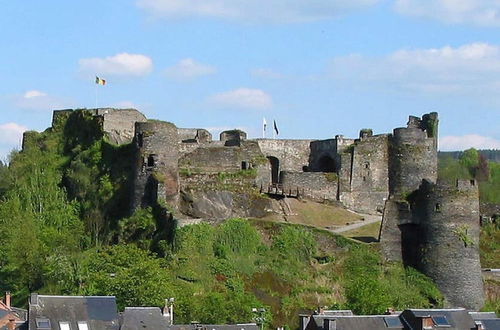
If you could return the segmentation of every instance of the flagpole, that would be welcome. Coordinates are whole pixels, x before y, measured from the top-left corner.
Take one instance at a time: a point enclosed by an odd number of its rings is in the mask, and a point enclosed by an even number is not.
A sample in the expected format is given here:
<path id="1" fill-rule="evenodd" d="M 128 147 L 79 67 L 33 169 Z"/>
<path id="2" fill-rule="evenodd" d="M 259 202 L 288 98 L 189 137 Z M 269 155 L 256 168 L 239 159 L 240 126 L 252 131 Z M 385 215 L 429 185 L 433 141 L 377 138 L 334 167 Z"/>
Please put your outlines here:
<path id="1" fill-rule="evenodd" d="M 98 101 L 98 85 L 99 84 L 95 83 L 95 109 L 97 109 Z M 97 78 L 97 75 L 96 76 Z"/>

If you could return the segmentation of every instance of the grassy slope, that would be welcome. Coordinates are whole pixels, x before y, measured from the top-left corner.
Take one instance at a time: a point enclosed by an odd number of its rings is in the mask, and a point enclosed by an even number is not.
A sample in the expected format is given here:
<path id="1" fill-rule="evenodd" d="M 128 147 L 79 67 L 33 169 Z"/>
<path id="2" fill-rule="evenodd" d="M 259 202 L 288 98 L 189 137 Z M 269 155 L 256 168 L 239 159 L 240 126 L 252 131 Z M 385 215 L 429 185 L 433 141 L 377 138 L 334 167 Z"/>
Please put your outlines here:
<path id="1" fill-rule="evenodd" d="M 296 198 L 288 198 L 287 201 L 291 209 L 291 215 L 286 216 L 287 222 L 291 223 L 300 224 L 322 228 L 332 228 L 354 222 L 361 221 L 362 217 L 345 209 L 345 208 L 334 205 L 327 204 L 295 199 Z M 269 221 L 280 222 L 284 221 L 283 216 L 274 214 L 266 217 L 263 219 Z"/>

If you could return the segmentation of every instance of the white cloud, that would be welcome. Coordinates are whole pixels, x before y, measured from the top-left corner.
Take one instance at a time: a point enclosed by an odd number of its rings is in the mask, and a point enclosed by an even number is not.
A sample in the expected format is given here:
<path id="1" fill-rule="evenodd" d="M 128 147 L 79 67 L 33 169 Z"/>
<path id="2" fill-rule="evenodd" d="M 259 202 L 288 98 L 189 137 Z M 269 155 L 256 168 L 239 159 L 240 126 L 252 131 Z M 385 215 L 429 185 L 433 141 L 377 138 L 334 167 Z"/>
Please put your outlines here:
<path id="1" fill-rule="evenodd" d="M 16 95 L 12 96 L 12 101 L 15 107 L 22 109 L 31 110 L 49 110 L 65 108 L 71 107 L 72 103 L 66 100 L 56 97 L 47 94 L 47 93 L 37 90 L 30 90 L 20 95 Z"/>
<path id="2" fill-rule="evenodd" d="M 203 64 L 196 61 L 190 58 L 186 58 L 181 60 L 176 64 L 166 69 L 166 75 L 171 78 L 178 80 L 188 80 L 196 78 L 202 76 L 213 74 L 217 71 L 215 67 Z"/>
<path id="3" fill-rule="evenodd" d="M 152 71 L 153 65 L 152 59 L 145 55 L 139 54 L 120 53 L 116 55 L 103 58 L 87 58 L 79 60 L 80 71 L 84 73 L 93 74 L 100 76 L 112 75 L 113 76 L 143 76 L 148 74 Z"/>
<path id="4" fill-rule="evenodd" d="M 453 24 L 460 24 L 462 23 L 483 26 L 500 26 L 500 1 L 496 0 L 396 0 L 394 5 L 397 12 L 406 15 L 432 19 L 442 21 Z"/>
<path id="5" fill-rule="evenodd" d="M 8 153 L 14 149 L 17 149 L 21 147 L 22 137 L 23 132 L 29 129 L 22 125 L 16 123 L 10 122 L 11 123 L 0 124 L 0 160 L 4 162 L 7 158 Z"/>
<path id="6" fill-rule="evenodd" d="M 464 150 L 469 148 L 484 149 L 500 149 L 500 140 L 495 139 L 491 137 L 487 137 L 473 134 L 469 135 L 459 136 L 445 136 L 439 139 L 439 150 L 444 151 L 453 151 Z"/>
<path id="7" fill-rule="evenodd" d="M 31 90 L 26 92 L 25 92 L 23 96 L 24 98 L 29 99 L 29 98 L 42 97 L 47 95 L 46 93 L 38 91 L 39 90 Z"/>
<path id="8" fill-rule="evenodd" d="M 227 108 L 254 109 L 267 109 L 271 108 L 273 104 L 272 97 L 264 91 L 258 89 L 240 88 L 234 90 L 220 93 L 212 96 L 208 99 L 210 103 L 220 107 Z"/>
<path id="9" fill-rule="evenodd" d="M 315 21 L 334 18 L 353 10 L 368 7 L 379 2 L 379 0 L 286 0 L 196 0 L 137 0 L 137 6 L 146 11 L 153 17 L 178 18 L 189 17 L 204 17 L 233 20 L 231 21 L 257 22 L 289 23 Z"/>
<path id="10" fill-rule="evenodd" d="M 280 73 L 268 68 L 256 68 L 258 69 L 254 69 L 251 71 L 251 75 L 255 77 L 267 79 L 280 79 L 284 77 L 283 74 Z"/>
<path id="11" fill-rule="evenodd" d="M 332 61 L 331 72 L 332 78 L 346 81 L 372 83 L 376 86 L 383 86 L 398 89 L 402 88 L 427 93 L 479 93 L 483 96 L 489 95 L 497 97 L 500 84 L 500 46 L 483 43 L 474 43 L 455 48 L 449 46 L 433 49 L 399 50 L 384 57 L 365 57 L 358 55 L 352 55 L 336 58 Z"/>

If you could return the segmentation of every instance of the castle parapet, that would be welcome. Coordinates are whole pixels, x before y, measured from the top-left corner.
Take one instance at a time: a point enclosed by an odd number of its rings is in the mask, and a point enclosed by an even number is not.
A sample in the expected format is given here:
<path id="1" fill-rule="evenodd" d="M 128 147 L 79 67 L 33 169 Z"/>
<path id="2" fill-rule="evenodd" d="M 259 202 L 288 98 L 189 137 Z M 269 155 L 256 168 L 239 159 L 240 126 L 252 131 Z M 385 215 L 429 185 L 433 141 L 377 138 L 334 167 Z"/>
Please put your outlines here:
<path id="1" fill-rule="evenodd" d="M 226 146 L 239 146 L 241 142 L 247 139 L 247 135 L 244 131 L 237 129 L 233 129 L 235 130 L 231 130 L 223 131 L 220 135 L 220 141 L 225 143 L 223 144 Z"/>

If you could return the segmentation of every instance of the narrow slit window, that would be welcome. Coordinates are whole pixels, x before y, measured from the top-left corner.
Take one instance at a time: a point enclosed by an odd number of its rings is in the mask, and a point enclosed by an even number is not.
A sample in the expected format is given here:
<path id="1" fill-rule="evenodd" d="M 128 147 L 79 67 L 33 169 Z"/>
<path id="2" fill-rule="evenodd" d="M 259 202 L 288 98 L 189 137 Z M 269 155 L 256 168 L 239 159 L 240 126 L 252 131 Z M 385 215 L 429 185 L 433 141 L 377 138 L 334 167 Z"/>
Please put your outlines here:
<path id="1" fill-rule="evenodd" d="M 441 212 L 441 207 L 440 203 L 436 203 L 435 206 L 435 212 Z"/>
<path id="2" fill-rule="evenodd" d="M 138 136 L 138 146 L 141 147 L 143 146 L 143 133 L 139 133 Z"/>
<path id="3" fill-rule="evenodd" d="M 147 166 L 149 167 L 153 167 L 155 164 L 155 159 L 154 155 L 149 155 L 147 161 Z"/>

